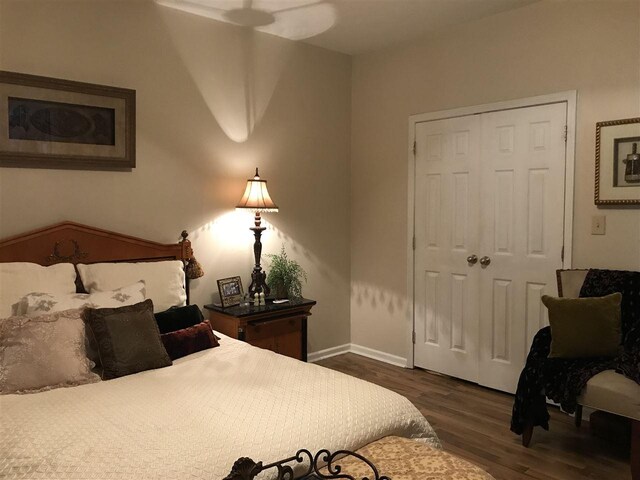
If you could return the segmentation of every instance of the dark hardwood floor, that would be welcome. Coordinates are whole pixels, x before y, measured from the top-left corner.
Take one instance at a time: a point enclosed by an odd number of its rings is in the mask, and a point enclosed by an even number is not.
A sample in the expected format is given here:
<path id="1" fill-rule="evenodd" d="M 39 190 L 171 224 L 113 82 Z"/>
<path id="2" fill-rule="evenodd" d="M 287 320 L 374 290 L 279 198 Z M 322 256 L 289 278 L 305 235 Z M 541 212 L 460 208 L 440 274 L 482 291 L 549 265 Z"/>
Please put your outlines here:
<path id="1" fill-rule="evenodd" d="M 439 435 L 445 449 L 482 467 L 499 480 L 572 480 L 577 479 L 630 480 L 628 446 L 615 444 L 591 435 L 588 422 L 583 421 L 581 429 L 576 428 L 571 417 L 551 407 L 550 432 L 535 428 L 531 445 L 528 449 L 520 445 L 521 438 L 511 433 L 509 427 L 513 396 L 463 381 L 417 369 L 411 370 L 393 366 L 353 354 L 345 354 L 317 362 L 322 365 L 391 389 L 407 397 L 426 417 Z"/>

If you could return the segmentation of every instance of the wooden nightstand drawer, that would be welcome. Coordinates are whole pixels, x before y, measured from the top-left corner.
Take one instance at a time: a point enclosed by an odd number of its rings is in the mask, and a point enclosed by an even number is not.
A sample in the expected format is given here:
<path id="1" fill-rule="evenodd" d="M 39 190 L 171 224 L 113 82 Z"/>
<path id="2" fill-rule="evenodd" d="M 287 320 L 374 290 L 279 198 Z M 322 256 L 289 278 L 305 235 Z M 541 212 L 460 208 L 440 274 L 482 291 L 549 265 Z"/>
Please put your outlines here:
<path id="1" fill-rule="evenodd" d="M 260 340 L 269 337 L 274 337 L 297 332 L 301 332 L 302 326 L 302 317 L 291 317 L 278 320 L 265 321 L 252 323 L 247 324 L 245 331 L 245 340 L 251 343 L 253 340 Z"/>
<path id="2" fill-rule="evenodd" d="M 252 345 L 270 350 L 280 354 L 299 359 L 303 359 L 302 352 L 302 343 L 303 339 L 302 330 L 303 316 L 298 316 L 272 320 L 261 321 L 247 324 L 245 331 L 245 340 Z"/>

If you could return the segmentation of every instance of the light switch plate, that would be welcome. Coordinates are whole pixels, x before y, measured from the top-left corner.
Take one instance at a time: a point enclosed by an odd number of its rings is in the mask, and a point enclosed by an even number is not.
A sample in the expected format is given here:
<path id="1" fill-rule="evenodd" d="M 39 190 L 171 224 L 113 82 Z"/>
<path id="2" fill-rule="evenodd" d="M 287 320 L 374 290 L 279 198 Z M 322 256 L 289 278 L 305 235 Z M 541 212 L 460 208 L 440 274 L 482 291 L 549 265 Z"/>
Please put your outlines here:
<path id="1" fill-rule="evenodd" d="M 605 235 L 606 231 L 606 215 L 593 215 L 592 218 L 591 235 Z"/>

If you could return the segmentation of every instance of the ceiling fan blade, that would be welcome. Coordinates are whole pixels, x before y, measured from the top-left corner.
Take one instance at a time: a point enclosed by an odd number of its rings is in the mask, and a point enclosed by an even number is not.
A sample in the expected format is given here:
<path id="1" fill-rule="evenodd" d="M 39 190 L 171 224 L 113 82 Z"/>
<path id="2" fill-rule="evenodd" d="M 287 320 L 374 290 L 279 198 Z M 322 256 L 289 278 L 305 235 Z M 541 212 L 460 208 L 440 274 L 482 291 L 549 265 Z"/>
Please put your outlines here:
<path id="1" fill-rule="evenodd" d="M 297 10 L 311 7 L 315 5 L 324 3 L 326 2 L 321 1 L 317 1 L 319 2 L 308 3 L 301 5 L 291 7 L 282 9 L 280 10 L 276 10 L 277 13 L 293 11 Z"/>

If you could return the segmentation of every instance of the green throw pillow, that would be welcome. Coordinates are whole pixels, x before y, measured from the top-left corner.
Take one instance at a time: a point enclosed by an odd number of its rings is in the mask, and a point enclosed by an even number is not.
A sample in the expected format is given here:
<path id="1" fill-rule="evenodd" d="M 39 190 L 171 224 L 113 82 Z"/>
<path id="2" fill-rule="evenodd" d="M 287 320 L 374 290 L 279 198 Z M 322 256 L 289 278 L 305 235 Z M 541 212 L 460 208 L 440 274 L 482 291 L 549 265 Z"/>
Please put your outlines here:
<path id="1" fill-rule="evenodd" d="M 549 358 L 615 357 L 620 353 L 621 337 L 621 292 L 602 297 L 582 298 L 557 298 L 546 295 L 542 296 L 542 302 L 548 308 L 552 340 Z"/>

